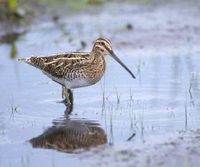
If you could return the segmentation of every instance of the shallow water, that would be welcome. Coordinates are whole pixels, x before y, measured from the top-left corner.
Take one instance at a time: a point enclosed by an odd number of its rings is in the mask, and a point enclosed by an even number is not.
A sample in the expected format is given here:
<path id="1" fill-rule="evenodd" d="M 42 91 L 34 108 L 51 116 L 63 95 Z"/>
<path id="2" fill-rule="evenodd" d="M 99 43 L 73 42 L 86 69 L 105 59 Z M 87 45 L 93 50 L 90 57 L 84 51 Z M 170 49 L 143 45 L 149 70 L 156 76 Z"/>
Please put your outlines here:
<path id="1" fill-rule="evenodd" d="M 110 36 L 113 43 L 113 47 L 117 54 L 136 76 L 134 81 L 129 74 L 108 56 L 106 59 L 107 63 L 107 68 L 106 73 L 100 82 L 93 86 L 74 90 L 74 108 L 69 120 L 87 121 L 94 123 L 104 131 L 107 137 L 107 143 L 105 147 L 122 145 L 128 142 L 134 145 L 138 145 L 147 141 L 151 141 L 162 140 L 165 136 L 175 134 L 177 131 L 195 129 L 199 128 L 200 115 L 199 111 L 200 85 L 199 79 L 200 71 L 199 60 L 200 48 L 195 37 L 190 44 L 184 37 L 184 32 L 178 41 L 179 34 L 173 32 L 174 37 L 168 37 L 159 44 L 159 38 L 170 34 L 168 30 L 171 24 L 166 16 L 159 15 L 160 9 L 150 14 L 152 18 L 164 18 L 164 21 L 159 22 L 160 31 L 158 37 L 155 41 L 147 45 L 143 38 L 143 33 L 150 36 L 158 30 L 151 26 L 156 21 L 151 19 L 147 25 L 146 30 L 141 26 L 143 21 L 150 17 L 145 13 L 135 14 L 136 22 L 128 18 L 122 23 L 133 22 L 136 26 L 136 31 L 138 35 L 133 39 L 141 41 L 136 45 L 130 42 L 132 38 L 127 38 L 128 43 L 124 43 L 121 37 L 136 33 L 116 26 L 117 23 L 123 20 L 123 16 L 114 19 L 105 31 L 104 35 L 109 34 L 110 30 L 114 29 L 114 32 L 120 32 L 116 37 Z M 95 16 L 90 16 L 86 14 L 82 16 L 82 21 L 78 16 L 68 20 L 63 20 L 57 25 L 53 23 L 43 24 L 32 28 L 13 42 L 1 43 L 0 48 L 0 74 L 1 78 L 0 87 L 1 96 L 0 107 L 0 166 L 60 166 L 65 163 L 78 167 L 82 157 L 87 151 L 83 151 L 79 154 L 73 153 L 72 154 L 50 149 L 34 149 L 28 141 L 29 140 L 40 135 L 49 128 L 54 126 L 55 122 L 62 123 L 66 118 L 64 117 L 65 105 L 57 103 L 61 98 L 61 87 L 48 78 L 38 70 L 28 65 L 22 63 L 16 62 L 16 57 L 28 57 L 32 55 L 46 55 L 58 52 L 80 50 L 90 50 L 92 46 L 92 40 L 98 37 L 98 32 L 93 32 L 93 28 L 97 27 L 102 28 L 104 22 L 99 21 L 94 25 L 87 26 L 83 24 L 83 20 L 87 22 L 91 19 L 95 19 Z M 88 39 L 86 33 L 92 33 L 85 48 L 81 48 L 81 39 Z M 177 16 L 177 18 L 171 17 L 172 20 L 181 20 L 182 16 Z M 104 151 L 104 147 L 99 147 L 98 152 Z M 193 37 L 195 32 L 191 30 L 189 34 Z M 103 18 L 107 13 L 98 16 Z M 131 15 L 129 10 L 125 14 Z M 172 40 L 175 44 L 168 44 Z M 140 23 L 136 18 L 141 18 Z M 127 7 L 123 6 L 119 11 Z M 109 22 L 110 18 L 109 16 L 106 21 Z M 172 28 L 178 28 L 174 24 Z"/>

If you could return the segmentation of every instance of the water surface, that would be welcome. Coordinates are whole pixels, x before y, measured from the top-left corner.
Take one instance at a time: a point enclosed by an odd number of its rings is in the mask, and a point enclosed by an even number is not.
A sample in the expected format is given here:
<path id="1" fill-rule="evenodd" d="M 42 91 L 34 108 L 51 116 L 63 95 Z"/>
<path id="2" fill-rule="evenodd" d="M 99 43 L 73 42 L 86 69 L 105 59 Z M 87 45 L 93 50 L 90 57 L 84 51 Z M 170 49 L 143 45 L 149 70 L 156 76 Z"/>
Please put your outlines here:
<path id="1" fill-rule="evenodd" d="M 92 122 L 105 133 L 107 140 L 106 144 L 97 148 L 98 152 L 103 152 L 105 148 L 110 147 L 116 148 L 128 142 L 132 144 L 133 147 L 145 142 L 161 140 L 166 136 L 176 134 L 178 131 L 195 129 L 199 128 L 200 115 L 199 111 L 200 107 L 199 99 L 200 93 L 200 89 L 199 74 L 200 70 L 199 61 L 200 48 L 198 44 L 199 39 L 193 36 L 200 31 L 193 31 L 193 26 L 199 26 L 194 20 L 190 20 L 191 26 L 188 31 L 192 40 L 188 41 L 185 33 L 186 29 L 180 30 L 179 27 L 187 21 L 184 21 L 176 25 L 173 21 L 180 21 L 185 15 L 181 16 L 176 13 L 169 13 L 170 9 L 165 9 L 170 15 L 178 17 L 171 17 L 171 23 L 168 17 L 159 14 L 164 8 L 153 10 L 150 16 L 145 13 L 136 13 L 129 11 L 110 22 L 113 13 L 106 12 L 98 17 L 103 18 L 107 13 L 108 16 L 106 20 L 93 23 L 89 26 L 82 22 L 89 22 L 98 16 L 83 15 L 81 19 L 77 17 L 62 20 L 60 24 L 49 23 L 33 27 L 28 31 L 15 39 L 8 42 L 2 41 L 0 48 L 0 74 L 1 78 L 0 87 L 1 96 L 0 107 L 0 148 L 1 152 L 0 163 L 3 166 L 37 166 L 42 164 L 42 166 L 60 166 L 67 163 L 77 167 L 88 150 L 78 153 L 68 153 L 51 149 L 33 148 L 28 141 L 42 134 L 48 129 L 54 126 L 55 122 L 60 123 L 67 121 L 64 115 L 65 105 L 57 103 L 61 98 L 61 87 L 52 81 L 38 70 L 26 64 L 20 63 L 16 61 L 16 57 L 29 57 L 32 55 L 46 55 L 66 51 L 85 50 L 90 50 L 95 39 L 100 36 L 101 32 L 93 31 L 97 27 L 101 31 L 105 23 L 111 22 L 102 34 L 111 39 L 115 51 L 120 58 L 132 71 L 136 76 L 135 80 L 119 65 L 110 57 L 106 57 L 107 65 L 106 73 L 102 80 L 93 86 L 74 90 L 74 108 L 70 118 L 71 121 Z M 123 20 L 123 26 L 129 22 L 135 25 L 137 29 L 129 31 L 118 24 Z M 147 20 L 151 16 L 153 19 L 148 20 L 147 25 L 143 27 L 143 21 Z M 87 40 L 85 48 L 81 45 L 81 41 Z M 157 32 L 158 37 L 154 39 L 155 32 Z M 124 16 L 130 16 L 134 13 L 134 18 Z M 123 6 L 118 12 L 127 7 Z M 183 31 L 181 36 L 178 30 Z M 169 29 L 173 27 L 176 31 Z M 116 34 L 110 32 L 112 29 Z M 157 29 L 154 22 L 157 22 Z M 90 38 L 86 35 L 90 33 Z M 83 165 L 87 166 L 86 161 Z M 151 42 L 147 41 L 151 38 Z M 137 45 L 134 41 L 138 41 Z M 170 43 L 172 40 L 174 44 Z"/>

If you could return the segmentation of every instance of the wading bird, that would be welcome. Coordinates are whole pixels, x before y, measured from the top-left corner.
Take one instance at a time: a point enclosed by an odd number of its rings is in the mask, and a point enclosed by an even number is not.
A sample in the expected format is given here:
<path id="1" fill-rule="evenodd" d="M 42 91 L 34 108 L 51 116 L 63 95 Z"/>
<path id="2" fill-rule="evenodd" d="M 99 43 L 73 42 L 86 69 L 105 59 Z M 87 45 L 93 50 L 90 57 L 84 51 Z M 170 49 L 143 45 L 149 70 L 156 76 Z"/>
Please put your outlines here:
<path id="1" fill-rule="evenodd" d="M 44 56 L 25 58 L 18 59 L 18 61 L 25 62 L 39 69 L 50 78 L 54 81 L 58 83 L 63 86 L 63 91 L 65 95 L 65 100 L 70 106 L 69 93 L 72 88 L 73 89 L 92 85 L 98 82 L 102 77 L 105 71 L 106 63 L 104 58 L 106 55 L 110 55 L 113 58 L 134 78 L 136 77 L 134 75 L 126 66 L 115 54 L 112 48 L 111 44 L 109 40 L 102 38 L 98 38 L 95 42 L 91 51 L 92 52 L 69 52 L 58 54 L 48 56 L 44 57 Z"/>

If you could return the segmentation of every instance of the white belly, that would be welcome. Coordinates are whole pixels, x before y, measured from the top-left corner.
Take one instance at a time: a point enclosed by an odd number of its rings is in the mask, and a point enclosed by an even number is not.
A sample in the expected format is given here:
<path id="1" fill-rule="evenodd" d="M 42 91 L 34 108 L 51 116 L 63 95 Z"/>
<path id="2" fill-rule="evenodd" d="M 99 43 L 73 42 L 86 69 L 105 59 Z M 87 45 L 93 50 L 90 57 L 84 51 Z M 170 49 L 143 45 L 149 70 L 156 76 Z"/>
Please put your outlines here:
<path id="1" fill-rule="evenodd" d="M 64 78 L 59 78 L 55 77 L 48 73 L 44 71 L 42 72 L 54 81 L 62 85 L 64 85 L 64 80 L 65 82 Z"/>
<path id="2" fill-rule="evenodd" d="M 89 86 L 94 84 L 95 83 L 91 83 L 86 80 L 87 79 L 81 78 L 82 79 L 78 78 L 77 78 L 71 81 L 69 81 L 63 78 L 58 78 L 51 75 L 50 74 L 43 71 L 45 75 L 46 75 L 54 81 L 64 86 L 64 84 L 66 88 L 70 89 L 84 87 Z"/>
<path id="3" fill-rule="evenodd" d="M 77 88 L 84 87 L 91 85 L 93 84 L 89 83 L 86 79 L 79 79 L 81 78 L 77 79 L 79 78 L 75 79 L 69 82 L 70 81 L 65 80 L 65 87 L 69 89 Z"/>

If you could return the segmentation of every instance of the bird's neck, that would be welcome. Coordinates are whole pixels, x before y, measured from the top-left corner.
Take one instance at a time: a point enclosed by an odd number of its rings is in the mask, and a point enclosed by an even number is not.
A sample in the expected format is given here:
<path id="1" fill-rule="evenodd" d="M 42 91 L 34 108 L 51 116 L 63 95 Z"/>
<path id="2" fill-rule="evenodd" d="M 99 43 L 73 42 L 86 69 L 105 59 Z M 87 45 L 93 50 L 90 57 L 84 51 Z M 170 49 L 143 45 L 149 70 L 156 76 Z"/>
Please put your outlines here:
<path id="1" fill-rule="evenodd" d="M 98 65 L 99 61 L 103 61 L 104 60 L 104 56 L 101 54 L 97 52 L 93 52 L 92 50 L 91 55 L 91 59 L 90 57 L 91 63 L 97 63 Z"/>

